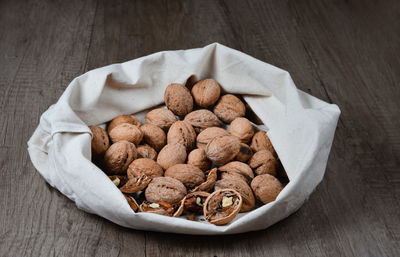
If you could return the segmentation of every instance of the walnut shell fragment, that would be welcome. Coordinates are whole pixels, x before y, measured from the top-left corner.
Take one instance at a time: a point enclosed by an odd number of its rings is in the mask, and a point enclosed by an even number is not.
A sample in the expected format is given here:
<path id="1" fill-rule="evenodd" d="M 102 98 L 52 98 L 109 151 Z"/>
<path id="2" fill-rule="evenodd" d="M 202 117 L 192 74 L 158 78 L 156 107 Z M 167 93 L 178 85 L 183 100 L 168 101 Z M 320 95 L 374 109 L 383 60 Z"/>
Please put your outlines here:
<path id="1" fill-rule="evenodd" d="M 185 162 L 187 156 L 186 149 L 184 145 L 177 143 L 173 143 L 175 144 L 168 144 L 163 148 L 161 150 L 158 155 L 157 159 L 157 163 L 165 170 L 172 166 L 176 164 L 180 164 Z"/>
<path id="2" fill-rule="evenodd" d="M 220 98 L 218 102 L 215 106 L 214 108 L 214 112 L 217 117 L 224 122 L 228 124 L 232 122 L 235 118 L 245 116 L 246 109 L 244 103 L 237 97 L 231 94 L 226 94 Z"/>
<path id="3" fill-rule="evenodd" d="M 139 209 L 141 212 L 145 212 L 157 214 L 167 216 L 172 216 L 174 212 L 174 208 L 172 204 L 163 201 L 157 202 L 153 202 L 153 203 L 146 201 L 145 201 L 140 205 Z"/>
<path id="4" fill-rule="evenodd" d="M 162 168 L 159 164 L 152 160 L 147 158 L 140 158 L 135 160 L 130 164 L 128 168 L 127 173 L 129 180 L 131 180 L 139 178 L 145 175 L 149 178 L 152 179 L 156 177 L 160 177 L 163 176 L 164 172 Z"/>
<path id="5" fill-rule="evenodd" d="M 222 128 L 218 127 L 212 127 L 204 129 L 202 132 L 201 131 L 198 135 L 196 139 L 197 145 L 197 147 L 205 150 L 207 146 L 208 143 L 214 138 L 218 136 L 222 136 L 229 135 L 229 132 Z"/>
<path id="6" fill-rule="evenodd" d="M 153 124 L 145 124 L 138 128 L 142 131 L 143 135 L 143 141 L 153 148 L 157 152 L 158 152 L 165 146 L 167 142 L 167 138 L 165 132 L 159 127 Z"/>
<path id="7" fill-rule="evenodd" d="M 217 164 L 224 164 L 234 159 L 235 157 L 238 153 L 240 149 L 240 141 L 237 137 L 233 136 L 219 136 L 214 138 L 208 143 L 208 144 L 206 148 L 206 153 L 208 158 Z"/>
<path id="8" fill-rule="evenodd" d="M 206 181 L 193 189 L 192 192 L 201 191 L 209 192 L 213 189 L 217 179 L 217 168 L 214 168 L 210 170 L 207 176 L 207 177 Z"/>
<path id="9" fill-rule="evenodd" d="M 176 115 L 183 117 L 184 116 L 188 113 L 192 111 L 193 107 L 193 100 L 192 96 L 189 91 L 184 85 L 176 83 L 173 83 L 168 86 L 165 91 L 164 96 L 164 100 L 167 107 L 170 110 Z"/>
<path id="10" fill-rule="evenodd" d="M 219 167 L 218 169 L 221 173 L 221 177 L 222 179 L 230 177 L 233 178 L 237 179 L 241 179 L 247 183 L 250 184 L 250 183 L 254 177 L 254 174 L 250 166 L 245 163 L 243 163 L 238 161 L 234 161 L 228 163 L 223 166 Z"/>
<path id="11" fill-rule="evenodd" d="M 215 114 L 210 111 L 206 109 L 202 109 L 191 112 L 185 116 L 184 121 L 185 121 L 192 125 L 193 128 L 195 129 L 196 133 L 199 133 L 205 129 L 211 127 L 220 127 L 220 122 L 218 118 Z"/>
<path id="12" fill-rule="evenodd" d="M 265 131 L 257 131 L 259 132 L 255 133 L 252 139 L 252 141 L 250 145 L 251 149 L 255 152 L 257 152 L 261 150 L 267 150 L 271 152 L 276 158 L 277 156 L 275 150 L 270 140 Z"/>
<path id="13" fill-rule="evenodd" d="M 184 198 L 187 193 L 186 187 L 179 180 L 169 177 L 155 177 L 150 183 L 147 187 L 145 191 L 145 196 L 147 201 L 152 202 L 158 202 L 163 201 L 172 204 L 176 204 L 180 202 Z"/>
<path id="14" fill-rule="evenodd" d="M 238 154 L 236 155 L 235 159 L 238 161 L 242 162 L 246 162 L 252 157 L 253 153 L 253 152 L 249 146 L 247 144 L 241 143 L 240 145 L 240 149 Z"/>
<path id="15" fill-rule="evenodd" d="M 190 193 L 184 198 L 183 203 L 184 209 L 183 211 L 187 213 L 192 213 L 200 215 L 204 214 L 203 213 L 204 208 L 204 204 L 207 198 L 210 194 L 210 193 L 202 191 L 197 191 L 199 192 L 194 192 Z"/>
<path id="16" fill-rule="evenodd" d="M 100 127 L 96 126 L 89 126 L 93 136 L 92 135 L 91 146 L 92 155 L 95 159 L 96 158 L 102 157 L 110 146 L 110 143 L 108 135 L 106 131 Z"/>
<path id="17" fill-rule="evenodd" d="M 151 181 L 151 178 L 150 178 L 145 175 L 141 175 L 140 177 L 136 178 L 129 179 L 125 185 L 120 188 L 121 192 L 131 194 L 136 193 L 140 191 L 144 190 Z"/>
<path id="18" fill-rule="evenodd" d="M 167 109 L 163 108 L 159 108 L 152 110 L 146 114 L 145 119 L 146 123 L 152 124 L 157 126 L 164 130 L 165 131 L 167 131 L 173 123 L 177 121 L 177 119 L 173 112 Z"/>
<path id="19" fill-rule="evenodd" d="M 156 150 L 149 146 L 150 145 L 144 144 L 146 145 L 139 145 L 137 148 L 138 158 L 146 158 L 151 159 L 155 161 L 157 157 L 157 153 Z"/>
<path id="20" fill-rule="evenodd" d="M 216 103 L 218 100 L 220 96 L 221 89 L 218 83 L 213 79 L 205 79 L 196 83 L 193 87 L 191 91 L 194 99 L 197 105 L 204 108 L 208 107 Z"/>
<path id="21" fill-rule="evenodd" d="M 277 160 L 270 151 L 266 150 L 260 150 L 253 155 L 249 162 L 249 166 L 253 169 L 254 169 L 256 174 L 258 175 L 265 174 L 269 174 L 274 176 L 278 175 L 277 174 L 278 161 Z"/>
<path id="22" fill-rule="evenodd" d="M 108 124 L 107 129 L 107 130 L 109 134 L 111 130 L 117 126 L 123 123 L 128 123 L 134 125 L 138 127 L 142 124 L 141 123 L 138 118 L 133 115 L 121 115 L 116 117 Z"/>
<path id="23" fill-rule="evenodd" d="M 114 143 L 124 140 L 128 141 L 137 145 L 142 141 L 143 135 L 142 131 L 136 126 L 128 123 L 122 123 L 111 130 L 109 134 L 112 141 Z"/>
<path id="24" fill-rule="evenodd" d="M 254 133 L 254 129 L 252 125 L 249 120 L 243 117 L 236 117 L 231 123 L 229 128 L 229 132 L 234 136 L 238 137 L 242 143 L 247 143 L 253 137 Z"/>
<path id="25" fill-rule="evenodd" d="M 215 190 L 226 189 L 231 189 L 235 190 L 240 193 L 243 199 L 243 203 L 240 212 L 247 212 L 251 210 L 255 207 L 255 198 L 251 188 L 250 187 L 247 183 L 240 179 L 221 179 L 223 180 L 218 180 L 215 185 Z"/>
<path id="26" fill-rule="evenodd" d="M 196 133 L 192 126 L 188 123 L 184 121 L 176 121 L 178 122 L 173 123 L 170 128 L 167 135 L 167 140 L 168 144 L 177 143 L 179 143 L 183 145 L 189 150 L 193 149 L 195 145 L 196 139 Z"/>
<path id="27" fill-rule="evenodd" d="M 134 212 L 137 212 L 139 208 L 139 206 L 135 199 L 131 196 L 124 194 L 123 194 L 129 205 Z"/>
<path id="28" fill-rule="evenodd" d="M 188 188 L 193 188 L 203 183 L 205 179 L 205 177 L 204 172 L 197 167 L 193 165 L 187 164 L 177 164 L 173 166 L 172 166 L 165 171 L 165 177 L 171 177 L 176 179 L 180 181 Z"/>
<path id="29" fill-rule="evenodd" d="M 241 209 L 242 205 L 242 198 L 240 194 L 236 191 L 231 189 L 225 189 L 221 190 L 218 190 L 212 193 L 205 201 L 203 210 L 206 220 L 211 223 L 217 225 L 223 225 L 227 224 L 233 220 L 237 215 Z"/>
<path id="30" fill-rule="evenodd" d="M 263 203 L 266 204 L 275 200 L 278 195 L 283 188 L 283 186 L 280 181 L 273 176 L 272 176 L 268 174 L 264 174 L 262 175 L 256 176 L 251 183 L 251 188 L 253 189 L 254 193 L 258 200 L 259 200 Z"/>
<path id="31" fill-rule="evenodd" d="M 124 174 L 127 169 L 129 165 L 137 156 L 136 148 L 134 144 L 130 142 L 126 141 L 120 141 L 110 146 L 110 147 L 106 152 L 104 156 L 104 163 L 108 172 L 112 174 Z"/>
<path id="32" fill-rule="evenodd" d="M 211 162 L 208 158 L 207 160 L 207 156 L 204 150 L 202 149 L 194 149 L 189 153 L 187 163 L 190 164 L 191 164 L 201 169 L 201 170 L 205 172 L 211 168 Z"/>
<path id="33" fill-rule="evenodd" d="M 111 175 L 113 176 L 108 176 L 109 178 L 114 184 L 116 186 L 119 188 L 123 186 L 127 182 L 127 178 L 126 180 L 125 176 L 115 175 Z"/>

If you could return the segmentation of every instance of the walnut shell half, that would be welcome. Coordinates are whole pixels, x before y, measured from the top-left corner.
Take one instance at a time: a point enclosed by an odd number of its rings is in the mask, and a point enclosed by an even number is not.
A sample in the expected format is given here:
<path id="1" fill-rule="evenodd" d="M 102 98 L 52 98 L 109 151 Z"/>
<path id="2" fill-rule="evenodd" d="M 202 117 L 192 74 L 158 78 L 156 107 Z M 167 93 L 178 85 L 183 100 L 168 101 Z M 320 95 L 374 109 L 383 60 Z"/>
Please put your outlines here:
<path id="1" fill-rule="evenodd" d="M 228 178 L 230 179 L 226 179 L 218 180 L 215 185 L 215 190 L 226 189 L 231 189 L 235 190 L 240 193 L 243 199 L 243 203 L 240 212 L 247 212 L 251 210 L 255 207 L 255 198 L 251 188 L 250 187 L 247 183 L 240 179 L 234 179 Z"/>
<path id="2" fill-rule="evenodd" d="M 237 215 L 241 209 L 243 201 L 241 195 L 237 191 L 230 189 L 224 189 L 222 190 L 218 190 L 212 193 L 206 200 L 204 204 L 203 212 L 206 219 L 209 222 L 216 225 L 224 225 L 232 221 Z"/>

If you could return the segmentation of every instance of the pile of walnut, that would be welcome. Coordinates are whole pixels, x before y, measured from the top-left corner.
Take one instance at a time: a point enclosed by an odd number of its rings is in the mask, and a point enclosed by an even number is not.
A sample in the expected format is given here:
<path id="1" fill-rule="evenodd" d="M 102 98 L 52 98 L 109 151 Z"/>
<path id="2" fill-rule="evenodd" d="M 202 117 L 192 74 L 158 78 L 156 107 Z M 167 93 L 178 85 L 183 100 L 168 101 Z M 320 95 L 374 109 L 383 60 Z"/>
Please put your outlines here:
<path id="1" fill-rule="evenodd" d="M 147 212 L 177 217 L 185 213 L 190 220 L 196 220 L 197 215 L 203 215 L 208 222 L 218 225 L 224 225 L 234 219 L 239 212 L 247 212 L 262 204 L 266 204 L 274 200 L 282 189 L 287 179 L 272 144 L 264 131 L 257 132 L 249 120 L 245 118 L 246 110 L 245 104 L 237 97 L 231 94 L 226 94 L 220 97 L 221 89 L 218 83 L 212 79 L 206 79 L 196 83 L 191 90 L 180 84 L 172 84 L 167 87 L 164 98 L 167 109 L 162 108 L 154 109 L 147 113 L 144 125 L 134 115 L 122 115 L 115 118 L 108 124 L 107 131 L 97 126 L 89 126 L 93 134 L 92 143 L 92 152 L 93 160 L 109 177 L 124 195 L 129 204 L 134 211 Z M 224 123 L 230 125 L 228 130 L 223 129 Z"/>

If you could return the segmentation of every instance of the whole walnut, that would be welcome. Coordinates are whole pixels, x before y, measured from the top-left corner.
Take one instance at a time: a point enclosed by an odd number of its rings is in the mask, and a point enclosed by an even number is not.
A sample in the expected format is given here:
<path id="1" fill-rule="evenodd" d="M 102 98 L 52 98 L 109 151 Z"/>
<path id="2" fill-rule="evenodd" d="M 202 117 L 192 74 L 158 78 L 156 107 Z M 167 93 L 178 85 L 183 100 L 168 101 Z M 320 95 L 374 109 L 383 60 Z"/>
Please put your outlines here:
<path id="1" fill-rule="evenodd" d="M 185 121 L 192 125 L 196 132 L 199 133 L 205 129 L 211 127 L 218 127 L 220 126 L 220 122 L 218 118 L 215 114 L 208 110 L 204 109 L 199 109 L 201 110 L 197 110 L 190 113 L 185 116 L 184 121 Z"/>
<path id="2" fill-rule="evenodd" d="M 253 155 L 249 162 L 249 166 L 253 169 L 254 169 L 256 174 L 258 175 L 265 174 L 269 174 L 275 176 L 277 175 L 277 168 L 278 162 L 277 160 L 270 151 L 266 150 L 260 150 Z"/>
<path id="3" fill-rule="evenodd" d="M 270 140 L 265 131 L 257 131 L 259 132 L 255 133 L 252 139 L 251 146 L 250 144 L 251 149 L 255 152 L 262 150 L 267 150 L 271 152 L 275 156 L 277 156 L 274 148 Z"/>
<path id="4" fill-rule="evenodd" d="M 218 83 L 213 79 L 205 79 L 200 81 L 194 85 L 191 91 L 194 99 L 197 105 L 204 108 L 208 107 L 216 103 L 218 100 L 220 96 L 221 89 Z"/>
<path id="5" fill-rule="evenodd" d="M 199 168 L 204 172 L 210 169 L 211 167 L 211 161 L 207 159 L 207 154 L 206 156 L 205 150 L 201 149 L 193 149 L 189 154 L 187 163 L 190 164 L 191 164 Z"/>
<path id="6" fill-rule="evenodd" d="M 136 126 L 128 123 L 124 123 L 117 126 L 110 131 L 110 137 L 113 143 L 115 143 L 124 140 L 128 141 L 137 145 L 142 141 L 143 135 L 142 131 Z"/>
<path id="7" fill-rule="evenodd" d="M 235 190 L 240 193 L 243 199 L 243 203 L 240 212 L 246 212 L 252 210 L 255 206 L 255 198 L 251 188 L 250 187 L 247 183 L 240 179 L 221 179 L 223 180 L 218 180 L 215 185 L 215 190 L 227 189 L 231 189 Z"/>
<path id="8" fill-rule="evenodd" d="M 136 159 L 137 155 L 136 148 L 134 144 L 130 142 L 126 141 L 119 141 L 119 142 L 112 144 L 105 153 L 104 158 L 104 163 L 106 167 L 108 172 L 112 174 L 121 174 L 125 173 L 129 165 L 132 161 Z"/>
<path id="9" fill-rule="evenodd" d="M 153 179 L 153 178 L 163 176 L 164 172 L 162 168 L 159 164 L 152 160 L 147 158 L 141 158 L 133 161 L 129 166 L 127 172 L 128 178 L 131 179 L 140 177 L 142 175 L 146 175 L 148 178 Z"/>
<path id="10" fill-rule="evenodd" d="M 177 164 L 185 163 L 185 162 L 187 155 L 185 146 L 181 144 L 177 143 L 172 143 L 174 144 L 168 144 L 163 148 L 161 150 L 158 155 L 157 159 L 157 163 L 161 165 L 161 167 L 165 170 L 174 165 Z"/>
<path id="11" fill-rule="evenodd" d="M 238 137 L 242 143 L 247 143 L 252 138 L 254 134 L 254 130 L 252 125 L 248 119 L 241 117 L 239 117 L 234 119 L 231 123 L 229 128 L 229 132 L 234 136 Z"/>
<path id="12" fill-rule="evenodd" d="M 214 112 L 217 117 L 224 122 L 228 124 L 238 117 L 242 117 L 245 116 L 246 109 L 244 103 L 237 97 L 231 94 L 227 94 L 223 96 L 222 96 L 214 108 Z"/>
<path id="13" fill-rule="evenodd" d="M 235 158 L 235 157 L 238 153 L 240 149 L 240 141 L 237 137 L 233 136 L 218 136 L 211 140 L 208 144 L 206 148 L 206 153 L 208 158 L 217 164 L 224 164 L 230 161 Z"/>
<path id="14" fill-rule="evenodd" d="M 141 123 L 138 118 L 132 115 L 121 115 L 116 117 L 108 124 L 107 129 L 107 130 L 109 134 L 111 130 L 117 126 L 123 123 L 128 123 L 134 125 L 138 127 L 142 124 Z"/>
<path id="15" fill-rule="evenodd" d="M 165 176 L 167 177 L 171 177 L 177 179 L 183 183 L 187 188 L 194 188 L 194 187 L 199 185 L 205 181 L 205 176 L 204 172 L 197 167 L 193 165 L 189 164 L 177 164 L 173 166 L 172 166 L 165 171 Z"/>
<path id="16" fill-rule="evenodd" d="M 272 176 L 268 174 L 264 174 L 262 175 L 256 176 L 251 183 L 251 187 L 257 199 L 266 204 L 275 200 L 278 195 L 283 188 L 283 186 L 280 181 L 273 176 Z"/>
<path id="17" fill-rule="evenodd" d="M 250 183 L 254 177 L 254 174 L 252 170 L 248 164 L 237 161 L 233 161 L 228 163 L 223 166 L 219 167 L 218 169 L 221 173 L 221 177 L 222 179 L 226 178 L 230 178 L 241 179 L 247 183 L 250 184 Z"/>
<path id="18" fill-rule="evenodd" d="M 150 183 L 145 191 L 145 196 L 147 201 L 152 202 L 160 202 L 162 201 L 173 204 L 177 203 L 183 199 L 187 193 L 186 187 L 179 180 L 169 177 L 155 177 Z"/>
<path id="19" fill-rule="evenodd" d="M 90 129 L 92 133 L 91 148 L 93 158 L 98 158 L 103 156 L 106 151 L 110 146 L 109 138 L 107 132 L 103 129 L 101 127 L 95 126 L 89 126 Z"/>
<path id="20" fill-rule="evenodd" d="M 197 147 L 205 150 L 207 146 L 207 145 L 214 137 L 221 136 L 229 135 L 229 132 L 222 128 L 216 127 L 205 128 L 202 132 L 201 131 L 198 135 L 196 139 L 197 143 Z"/>
<path id="21" fill-rule="evenodd" d="M 173 123 L 177 120 L 176 116 L 170 110 L 162 108 L 159 108 L 152 110 L 146 114 L 145 119 L 146 123 L 152 124 L 157 126 L 164 130 L 164 131 L 168 131 L 168 130 Z"/>
<path id="22" fill-rule="evenodd" d="M 242 162 L 246 162 L 252 157 L 253 153 L 249 145 L 242 143 L 240 145 L 240 149 L 238 154 L 236 155 L 235 159 L 238 161 Z"/>
<path id="23" fill-rule="evenodd" d="M 170 110 L 175 114 L 182 117 L 192 111 L 193 107 L 193 100 L 192 96 L 189 91 L 185 86 L 181 84 L 173 83 L 168 86 L 165 91 L 164 96 L 164 100 L 167 107 Z"/>
<path id="24" fill-rule="evenodd" d="M 173 123 L 168 132 L 167 136 L 167 140 L 168 144 L 177 143 L 179 143 L 183 145 L 189 150 L 193 149 L 195 145 L 196 139 L 196 133 L 192 126 L 188 123 L 184 121 L 175 121 L 177 122 Z"/>
<path id="25" fill-rule="evenodd" d="M 157 157 L 157 152 L 153 148 L 146 144 L 144 145 L 139 145 L 137 148 L 138 159 L 139 158 L 146 158 L 151 159 L 155 161 Z"/>
<path id="26" fill-rule="evenodd" d="M 153 148 L 158 152 L 159 151 L 166 145 L 167 139 L 165 132 L 159 127 L 153 124 L 145 124 L 139 127 L 143 134 L 143 141 L 149 145 Z"/>

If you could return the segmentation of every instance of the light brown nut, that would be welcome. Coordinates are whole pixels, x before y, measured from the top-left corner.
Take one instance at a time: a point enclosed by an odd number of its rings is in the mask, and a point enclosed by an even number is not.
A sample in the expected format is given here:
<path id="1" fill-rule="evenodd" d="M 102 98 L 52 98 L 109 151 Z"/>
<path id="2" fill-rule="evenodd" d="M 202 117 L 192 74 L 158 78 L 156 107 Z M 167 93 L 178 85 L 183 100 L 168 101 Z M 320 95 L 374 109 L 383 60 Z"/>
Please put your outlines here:
<path id="1" fill-rule="evenodd" d="M 272 176 L 268 174 L 264 174 L 262 175 L 256 176 L 251 183 L 251 188 L 252 188 L 257 199 L 266 204 L 275 200 L 278 195 L 283 188 L 283 186 L 280 181 L 273 176 Z"/>
<path id="2" fill-rule="evenodd" d="M 179 143 L 183 145 L 189 150 L 193 149 L 195 145 L 196 139 L 196 133 L 192 126 L 188 123 L 184 121 L 175 121 L 177 122 L 173 123 L 168 132 L 167 136 L 167 140 L 168 144 L 177 143 Z"/>
<path id="3" fill-rule="evenodd" d="M 145 196 L 147 201 L 152 202 L 157 202 L 164 201 L 171 204 L 175 204 L 180 202 L 184 198 L 187 193 L 186 187 L 179 180 L 169 177 L 157 177 L 152 180 L 148 186 L 145 192 Z"/>
<path id="4" fill-rule="evenodd" d="M 217 179 L 217 168 L 214 168 L 210 170 L 207 176 L 207 177 L 206 181 L 201 184 L 193 189 L 192 192 L 202 191 L 209 192 L 213 189 Z"/>
<path id="5" fill-rule="evenodd" d="M 110 179 L 114 184 L 116 186 L 119 188 L 123 186 L 127 181 L 127 180 L 125 176 L 115 175 L 111 175 L 113 176 L 108 176 Z"/>
<path id="6" fill-rule="evenodd" d="M 168 131 L 170 127 L 177 119 L 176 117 L 170 110 L 162 108 L 158 108 L 153 110 L 152 110 L 146 114 L 145 119 L 146 123 L 152 124 L 157 126 L 164 130 L 164 131 Z"/>
<path id="7" fill-rule="evenodd" d="M 209 222 L 216 225 L 224 225 L 228 223 L 234 219 L 242 208 L 242 204 L 243 202 L 241 194 L 234 190 L 230 189 L 226 189 L 222 190 L 219 190 L 212 193 L 206 200 L 204 204 L 203 212 L 206 219 Z"/>
<path id="8" fill-rule="evenodd" d="M 142 131 L 143 135 L 143 141 L 149 145 L 153 148 L 158 152 L 166 145 L 167 139 L 165 132 L 159 127 L 153 124 L 145 124 L 138 128 Z"/>
<path id="9" fill-rule="evenodd" d="M 139 207 L 138 203 L 136 201 L 133 197 L 125 194 L 123 194 L 128 203 L 133 211 L 136 212 L 138 211 Z"/>
<path id="10" fill-rule="evenodd" d="M 184 208 L 184 212 L 189 213 L 194 213 L 200 215 L 204 214 L 203 213 L 203 209 L 205 201 L 210 194 L 210 193 L 202 191 L 197 191 L 199 192 L 193 192 L 188 194 L 184 199 L 183 204 Z"/>
<path id="11" fill-rule="evenodd" d="M 205 129 L 211 127 L 218 127 L 220 126 L 220 122 L 216 115 L 210 111 L 205 109 L 200 109 L 202 110 L 197 110 L 190 113 L 185 116 L 184 121 L 185 121 L 192 125 L 196 132 L 197 133 L 199 133 Z"/>
<path id="12" fill-rule="evenodd" d="M 254 174 L 250 166 L 245 163 L 244 163 L 237 161 L 232 161 L 218 168 L 218 169 L 221 173 L 221 177 L 222 179 L 230 177 L 234 178 L 241 179 L 247 183 L 250 184 L 253 178 L 254 178 Z"/>
<path id="13" fill-rule="evenodd" d="M 233 136 L 219 136 L 214 138 L 208 143 L 208 144 L 206 148 L 206 153 L 208 158 L 217 164 L 224 164 L 234 159 L 234 158 L 238 153 L 240 149 L 240 141 L 237 137 Z"/>
<path id="14" fill-rule="evenodd" d="M 157 153 L 153 148 L 146 144 L 144 145 L 139 145 L 137 148 L 138 158 L 146 158 L 151 159 L 155 161 L 157 157 Z"/>
<path id="15" fill-rule="evenodd" d="M 222 96 L 214 108 L 214 112 L 217 117 L 224 122 L 228 124 L 232 122 L 235 118 L 245 116 L 246 109 L 244 103 L 237 97 L 231 94 L 227 94 L 223 96 Z"/>
<path id="16" fill-rule="evenodd" d="M 157 202 L 153 202 L 153 203 L 146 201 L 144 201 L 140 206 L 139 208 L 140 212 L 147 212 L 161 215 L 168 216 L 172 216 L 174 212 L 174 206 L 169 203 L 163 201 Z"/>
<path id="17" fill-rule="evenodd" d="M 159 164 L 152 160 L 147 158 L 142 158 L 134 160 L 128 167 L 127 173 L 129 180 L 141 177 L 143 175 L 145 175 L 151 179 L 158 177 L 163 176 L 164 172 L 162 168 Z"/>
<path id="18" fill-rule="evenodd" d="M 136 193 L 140 191 L 144 190 L 151 181 L 151 178 L 150 178 L 143 174 L 143 175 L 140 176 L 135 178 L 129 179 L 125 185 L 120 188 L 121 192 L 131 194 Z"/>
<path id="19" fill-rule="evenodd" d="M 254 133 L 254 129 L 252 125 L 249 120 L 243 117 L 238 117 L 233 120 L 230 125 L 229 130 L 230 134 L 239 138 L 242 143 L 248 143 L 251 138 L 253 137 Z"/>
<path id="20" fill-rule="evenodd" d="M 249 162 L 249 166 L 253 169 L 254 169 L 256 174 L 258 175 L 265 174 L 269 174 L 273 176 L 277 176 L 277 168 L 278 162 L 277 160 L 270 151 L 266 150 L 260 150 L 253 155 Z"/>
<path id="21" fill-rule="evenodd" d="M 138 118 L 133 115 L 121 115 L 116 117 L 108 124 L 107 129 L 107 130 L 109 134 L 111 130 L 117 126 L 123 123 L 128 123 L 134 125 L 138 127 L 142 124 L 141 123 Z"/>
<path id="22" fill-rule="evenodd" d="M 124 140 L 128 141 L 137 145 L 140 143 L 143 137 L 143 134 L 137 126 L 128 123 L 124 123 L 117 126 L 110 131 L 110 137 L 113 143 L 115 143 Z"/>
<path id="23" fill-rule="evenodd" d="M 216 127 L 205 128 L 202 132 L 201 131 L 198 135 L 196 139 L 197 145 L 197 147 L 205 150 L 207 146 L 207 145 L 214 137 L 221 136 L 229 135 L 229 132 L 222 128 Z"/>
<path id="24" fill-rule="evenodd" d="M 193 107 L 193 100 L 192 96 L 189 91 L 185 86 L 181 84 L 173 83 L 168 86 L 165 91 L 164 96 L 164 100 L 167 107 L 170 110 L 175 114 L 182 117 L 192 111 Z"/>
<path id="25" fill-rule="evenodd" d="M 246 212 L 252 210 L 255 206 L 255 198 L 251 188 L 250 187 L 247 183 L 240 179 L 221 179 L 223 180 L 218 180 L 215 185 L 215 190 L 226 189 L 233 189 L 240 193 L 243 199 L 243 203 L 240 212 Z"/>
<path id="26" fill-rule="evenodd" d="M 187 163 L 190 164 L 191 164 L 199 168 L 203 171 L 205 172 L 211 168 L 211 162 L 207 157 L 205 150 L 201 149 L 193 149 L 189 154 Z"/>
<path id="27" fill-rule="evenodd" d="M 161 150 L 158 155 L 157 159 L 157 163 L 165 170 L 172 166 L 176 164 L 185 163 L 185 161 L 187 156 L 186 149 L 184 145 L 177 143 L 173 143 L 175 144 L 168 144 L 163 148 Z"/>
<path id="28" fill-rule="evenodd" d="M 136 148 L 134 144 L 130 142 L 126 141 L 119 141 L 119 142 L 112 144 L 106 152 L 104 156 L 104 164 L 108 172 L 112 174 L 124 174 L 127 169 L 129 165 L 132 161 L 136 159 L 137 155 Z"/>
<path id="29" fill-rule="evenodd" d="M 197 105 L 204 108 L 208 107 L 216 103 L 218 100 L 220 96 L 221 89 L 218 83 L 213 79 L 205 79 L 200 81 L 194 85 L 191 91 L 194 99 Z"/>
<path id="30" fill-rule="evenodd" d="M 177 164 L 173 166 L 172 166 L 165 171 L 165 177 L 171 177 L 177 179 L 183 183 L 186 187 L 187 188 L 193 188 L 201 184 L 205 181 L 205 177 L 204 172 L 197 167 L 189 164 Z"/>
<path id="31" fill-rule="evenodd" d="M 276 158 L 277 156 L 275 150 L 270 140 L 265 131 L 259 131 L 253 136 L 252 141 L 250 146 L 253 151 L 253 152 L 257 152 L 261 150 L 267 150 L 271 152 Z"/>
<path id="32" fill-rule="evenodd" d="M 92 137 L 91 143 L 92 157 L 95 158 L 101 158 L 110 146 L 109 138 L 107 132 L 103 129 L 101 127 L 95 126 L 89 126 L 93 136 Z"/>
<path id="33" fill-rule="evenodd" d="M 236 155 L 235 159 L 238 161 L 242 162 L 246 162 L 252 157 L 253 153 L 253 152 L 249 146 L 247 144 L 241 143 L 240 145 L 240 149 L 238 154 Z"/>

